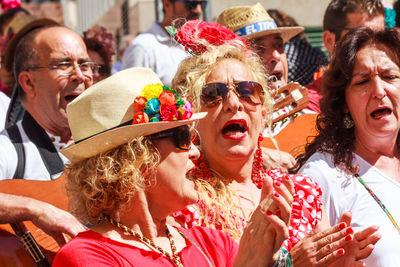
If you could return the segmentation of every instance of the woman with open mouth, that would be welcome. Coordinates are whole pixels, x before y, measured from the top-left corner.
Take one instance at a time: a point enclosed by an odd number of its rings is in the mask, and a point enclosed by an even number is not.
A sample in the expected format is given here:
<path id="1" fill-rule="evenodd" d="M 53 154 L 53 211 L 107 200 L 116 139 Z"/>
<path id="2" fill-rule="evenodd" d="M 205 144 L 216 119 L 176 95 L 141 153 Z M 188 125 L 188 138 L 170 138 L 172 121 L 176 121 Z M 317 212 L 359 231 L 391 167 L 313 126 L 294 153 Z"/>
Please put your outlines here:
<path id="1" fill-rule="evenodd" d="M 188 228 L 193 222 L 220 229 L 228 233 L 235 239 L 240 239 L 242 232 L 259 201 L 261 194 L 261 183 L 266 180 L 274 184 L 274 189 L 278 194 L 271 192 L 273 198 L 290 197 L 292 214 L 289 225 L 289 236 L 282 245 L 282 254 L 287 255 L 290 251 L 295 266 L 304 266 L 309 265 L 325 266 L 339 259 L 348 259 L 354 244 L 353 229 L 347 227 L 351 220 L 351 214 L 344 214 L 342 222 L 330 227 L 320 200 L 321 192 L 317 184 L 307 176 L 283 174 L 281 170 L 264 170 L 262 164 L 262 155 L 259 145 L 259 138 L 265 126 L 265 122 L 270 122 L 271 105 L 265 73 L 258 56 L 248 49 L 248 43 L 217 23 L 195 22 L 188 21 L 176 34 L 176 39 L 192 52 L 193 56 L 184 60 L 172 82 L 174 88 L 184 91 L 197 110 L 208 112 L 206 118 L 198 123 L 197 127 L 201 156 L 195 161 L 196 167 L 191 172 L 191 177 L 195 182 L 202 199 L 194 206 L 175 214 L 176 219 L 182 221 Z M 294 195 L 280 194 L 283 181 L 289 180 L 294 183 Z M 377 230 L 371 230 L 362 238 L 364 243 L 373 241 L 364 239 Z"/>
<path id="2" fill-rule="evenodd" d="M 205 113 L 193 113 L 193 106 L 186 98 L 167 86 L 162 86 L 160 79 L 152 70 L 143 68 L 132 68 L 120 72 L 90 87 L 67 106 L 68 118 L 75 143 L 61 151 L 71 162 L 67 168 L 68 176 L 67 186 L 71 210 L 84 224 L 93 226 L 89 230 L 82 232 L 60 249 L 53 262 L 53 266 L 218 266 L 271 266 L 273 262 L 278 260 L 280 245 L 288 235 L 287 223 L 290 217 L 290 204 L 284 196 L 277 200 L 265 193 L 245 232 L 244 237 L 239 246 L 226 233 L 200 226 L 187 229 L 171 226 L 166 219 L 170 214 L 198 201 L 198 194 L 192 181 L 186 179 L 186 172 L 194 166 L 193 162 L 199 155 L 197 148 L 192 144 L 190 124 L 205 117 Z M 290 182 L 285 182 L 280 192 L 288 194 L 292 189 Z M 264 183 L 265 191 L 271 190 L 272 185 Z M 279 216 L 270 212 L 280 210 Z"/>
<path id="3" fill-rule="evenodd" d="M 351 211 L 353 215 L 352 227 L 356 230 L 363 229 L 371 225 L 377 225 L 381 239 L 377 242 L 371 255 L 365 259 L 366 266 L 398 266 L 400 261 L 399 249 L 400 245 L 400 154 L 399 150 L 400 108 L 400 33 L 398 29 L 387 29 L 378 33 L 364 27 L 347 34 L 336 46 L 333 59 L 328 70 L 324 76 L 324 93 L 321 102 L 321 113 L 317 123 L 319 134 L 306 148 L 305 153 L 298 158 L 298 164 L 294 170 L 311 177 L 321 186 L 323 203 L 326 208 L 329 219 L 332 224 L 336 223 L 345 211 Z M 367 250 L 369 245 L 364 244 L 362 248 Z"/>

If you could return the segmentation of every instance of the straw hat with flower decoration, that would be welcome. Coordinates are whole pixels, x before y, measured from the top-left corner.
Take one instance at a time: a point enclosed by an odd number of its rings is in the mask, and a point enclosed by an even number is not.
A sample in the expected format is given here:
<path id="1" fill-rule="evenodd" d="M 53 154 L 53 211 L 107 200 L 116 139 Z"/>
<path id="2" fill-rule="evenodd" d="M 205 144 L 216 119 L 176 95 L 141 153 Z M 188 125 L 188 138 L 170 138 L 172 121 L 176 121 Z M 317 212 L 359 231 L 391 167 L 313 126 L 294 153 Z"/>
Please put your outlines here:
<path id="1" fill-rule="evenodd" d="M 77 162 L 104 152 L 128 142 L 134 138 L 142 136 L 146 136 L 169 129 L 188 124 L 205 117 L 206 113 L 193 113 L 193 106 L 187 99 L 174 90 L 162 84 L 159 78 L 152 70 L 145 68 L 130 68 L 117 73 L 95 84 L 86 90 L 67 106 L 67 115 L 72 135 L 75 143 L 60 151 L 72 162 Z"/>
<path id="2" fill-rule="evenodd" d="M 270 16 L 265 9 L 260 3 L 250 6 L 238 6 L 226 9 L 219 16 L 217 20 L 218 23 L 225 26 L 230 29 L 236 34 L 246 39 L 251 39 L 273 34 L 280 34 L 284 42 L 285 42 L 304 30 L 304 28 L 299 26 L 293 27 L 278 27 L 274 20 Z"/>

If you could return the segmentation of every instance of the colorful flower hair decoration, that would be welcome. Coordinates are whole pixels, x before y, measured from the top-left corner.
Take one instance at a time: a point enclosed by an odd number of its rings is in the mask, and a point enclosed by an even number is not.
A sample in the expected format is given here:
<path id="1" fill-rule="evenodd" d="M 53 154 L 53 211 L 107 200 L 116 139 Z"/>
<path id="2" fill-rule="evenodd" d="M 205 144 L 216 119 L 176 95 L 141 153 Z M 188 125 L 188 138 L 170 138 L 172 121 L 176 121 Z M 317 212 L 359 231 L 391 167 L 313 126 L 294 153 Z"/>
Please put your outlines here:
<path id="1" fill-rule="evenodd" d="M 164 121 L 185 120 L 191 118 L 194 108 L 191 102 L 188 101 L 186 97 L 182 97 L 176 90 L 172 89 L 167 86 L 163 86 L 159 83 L 155 84 L 150 84 L 142 88 L 140 95 L 134 99 L 134 109 L 136 113 L 134 115 L 132 124 L 138 124 L 143 123 Z"/>
<path id="2" fill-rule="evenodd" d="M 2 0 L 1 3 L 1 7 L 5 12 L 7 9 L 21 7 L 21 0 Z"/>
<path id="3" fill-rule="evenodd" d="M 210 23 L 208 22 L 197 20 L 190 20 L 185 23 L 179 30 L 172 26 L 165 27 L 168 33 L 172 36 L 181 44 L 185 47 L 185 50 L 191 53 L 202 53 L 207 51 L 207 45 L 210 44 L 216 46 L 231 42 L 238 41 L 242 42 L 248 49 L 249 44 L 246 40 L 235 34 L 229 29 L 224 26 L 219 24 L 215 22 Z"/>

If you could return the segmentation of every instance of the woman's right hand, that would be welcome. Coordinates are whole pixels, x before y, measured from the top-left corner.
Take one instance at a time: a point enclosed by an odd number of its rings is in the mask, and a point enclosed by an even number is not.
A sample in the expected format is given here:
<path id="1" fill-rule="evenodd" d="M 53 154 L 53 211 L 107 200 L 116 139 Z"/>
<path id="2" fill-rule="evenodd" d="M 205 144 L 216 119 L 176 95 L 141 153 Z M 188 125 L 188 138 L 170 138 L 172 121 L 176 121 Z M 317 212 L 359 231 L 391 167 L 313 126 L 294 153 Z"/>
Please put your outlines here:
<path id="1" fill-rule="evenodd" d="M 274 184 L 271 178 L 265 178 L 263 184 L 263 189 L 260 203 L 254 212 L 242 235 L 240 242 L 238 254 L 235 261 L 235 266 L 269 266 L 277 259 L 278 253 L 283 241 L 288 237 L 288 226 L 290 221 L 292 196 L 294 192 L 293 182 L 289 179 L 283 179 L 283 183 Z"/>

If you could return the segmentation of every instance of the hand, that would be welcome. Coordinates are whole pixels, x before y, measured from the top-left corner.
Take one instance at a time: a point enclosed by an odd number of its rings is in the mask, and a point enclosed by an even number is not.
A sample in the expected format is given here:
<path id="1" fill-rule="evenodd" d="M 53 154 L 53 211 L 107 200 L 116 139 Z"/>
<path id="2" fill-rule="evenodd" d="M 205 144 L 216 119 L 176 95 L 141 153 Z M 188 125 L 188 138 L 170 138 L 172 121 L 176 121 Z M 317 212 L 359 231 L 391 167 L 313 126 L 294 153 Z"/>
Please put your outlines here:
<path id="1" fill-rule="evenodd" d="M 272 184 L 272 178 L 264 179 L 260 203 L 254 212 L 242 235 L 240 242 L 239 251 L 235 262 L 235 266 L 268 266 L 273 262 L 283 242 L 288 236 L 288 226 L 290 219 L 291 203 L 292 195 L 294 190 L 292 181 L 288 179 L 278 186 Z M 279 195 L 274 194 L 279 192 Z M 281 216 L 286 219 L 281 219 Z"/>
<path id="2" fill-rule="evenodd" d="M 281 151 L 268 148 L 264 147 L 261 147 L 262 151 L 263 161 L 263 166 L 268 169 L 271 169 L 280 168 L 284 171 L 286 171 L 290 168 L 294 166 L 296 162 L 292 155 L 286 152 Z"/>
<path id="3" fill-rule="evenodd" d="M 33 211 L 31 215 L 31 220 L 36 226 L 40 228 L 48 234 L 52 236 L 60 246 L 64 245 L 68 240 L 63 234 L 63 233 L 67 234 L 72 237 L 76 236 L 80 232 L 85 230 L 84 226 L 71 214 L 63 210 L 57 208 L 49 204 L 39 201 L 35 201 L 30 204 L 34 204 L 32 205 Z"/>
<path id="4" fill-rule="evenodd" d="M 345 251 L 345 255 L 336 262 L 332 266 L 346 266 L 352 267 L 365 266 L 365 262 L 359 261 L 366 258 L 372 253 L 375 244 L 379 241 L 382 236 L 378 233 L 376 233 L 379 228 L 378 226 L 371 226 L 367 228 L 355 233 L 354 235 L 354 239 L 347 243 L 344 247 Z M 351 212 L 347 212 L 341 217 L 341 222 L 345 222 L 346 224 L 350 224 L 352 217 Z"/>
<path id="5" fill-rule="evenodd" d="M 321 231 L 318 226 L 309 233 L 306 237 L 301 240 L 292 248 L 291 253 L 294 266 L 326 266 L 334 262 L 344 255 L 345 251 L 343 248 L 352 240 L 354 239 L 352 227 L 347 227 L 347 225 L 344 221 L 338 224 L 325 230 Z"/>

